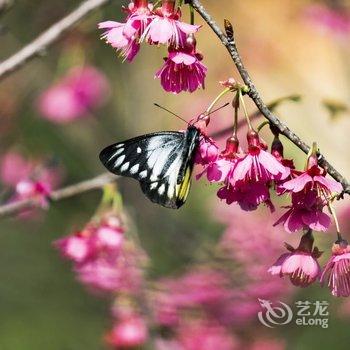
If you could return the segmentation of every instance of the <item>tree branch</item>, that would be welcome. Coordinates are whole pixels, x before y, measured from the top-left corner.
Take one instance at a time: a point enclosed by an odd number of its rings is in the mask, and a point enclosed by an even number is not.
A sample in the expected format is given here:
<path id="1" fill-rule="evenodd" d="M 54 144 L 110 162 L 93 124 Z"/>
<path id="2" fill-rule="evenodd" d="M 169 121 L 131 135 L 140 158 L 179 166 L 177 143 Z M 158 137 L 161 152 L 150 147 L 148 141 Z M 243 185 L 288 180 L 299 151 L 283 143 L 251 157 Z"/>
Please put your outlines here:
<path id="1" fill-rule="evenodd" d="M 278 98 L 268 104 L 268 109 L 273 110 L 278 107 L 278 106 L 284 102 L 289 101 L 297 102 L 301 100 L 301 95 L 295 94 L 291 95 L 290 95 Z M 211 136 L 211 137 L 216 138 L 218 138 L 226 135 L 230 133 L 232 133 L 233 129 L 232 125 L 230 126 L 225 128 L 221 130 L 214 132 Z M 252 121 L 262 116 L 262 114 L 260 110 L 256 110 L 256 111 L 249 115 L 249 119 Z M 238 121 L 237 129 L 239 129 L 245 125 L 246 125 L 246 120 L 245 118 L 243 119 Z"/>
<path id="2" fill-rule="evenodd" d="M 61 200 L 69 198 L 74 196 L 80 194 L 97 189 L 101 188 L 105 185 L 112 182 L 116 181 L 118 177 L 110 173 L 105 173 L 91 179 L 80 182 L 52 192 L 49 198 L 50 202 L 57 202 Z M 34 198 L 27 199 L 18 201 L 0 206 L 0 217 L 17 214 L 18 213 L 25 209 L 40 208 L 40 204 L 38 200 Z"/>
<path id="3" fill-rule="evenodd" d="M 278 117 L 273 114 L 263 101 L 242 61 L 235 42 L 234 36 L 228 38 L 214 20 L 207 12 L 199 0 L 188 0 L 196 11 L 204 20 L 218 37 L 223 45 L 225 46 L 229 53 L 242 79 L 249 89 L 248 95 L 254 102 L 257 107 L 267 120 L 277 128 L 280 133 L 286 137 L 305 153 L 309 153 L 310 147 L 303 141 L 281 121 L 280 121 Z M 322 154 L 319 154 L 319 165 L 328 171 L 329 174 L 336 180 L 341 183 L 344 189 L 343 193 L 350 194 L 350 186 L 346 178 L 335 169 L 326 159 Z"/>
<path id="4" fill-rule="evenodd" d="M 12 72 L 18 69 L 31 59 L 43 53 L 45 49 L 51 45 L 56 41 L 71 27 L 92 11 L 110 2 L 112 0 L 86 0 L 72 12 L 45 31 L 39 36 L 16 53 L 4 61 L 0 63 L 0 79 L 2 79 Z"/>

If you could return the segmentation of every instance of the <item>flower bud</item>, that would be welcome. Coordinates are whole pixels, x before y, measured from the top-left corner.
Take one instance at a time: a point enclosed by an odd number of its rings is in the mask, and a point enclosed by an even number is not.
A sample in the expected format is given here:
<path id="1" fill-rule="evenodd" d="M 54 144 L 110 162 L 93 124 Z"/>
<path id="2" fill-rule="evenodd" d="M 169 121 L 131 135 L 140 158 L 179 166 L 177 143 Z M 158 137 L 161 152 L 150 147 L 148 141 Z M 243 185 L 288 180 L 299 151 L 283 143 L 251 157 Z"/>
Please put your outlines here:
<path id="1" fill-rule="evenodd" d="M 226 147 L 222 154 L 225 157 L 229 157 L 227 158 L 233 157 L 235 156 L 238 150 L 239 144 L 239 142 L 236 136 L 232 136 L 226 140 Z"/>
<path id="2" fill-rule="evenodd" d="M 282 143 L 278 137 L 276 135 L 272 143 L 271 149 L 271 153 L 276 159 L 281 160 L 283 159 L 284 152 L 284 148 Z"/>
<path id="3" fill-rule="evenodd" d="M 147 7 L 148 7 L 148 0 L 134 0 L 133 3 L 136 8 Z"/>
<path id="4" fill-rule="evenodd" d="M 261 144 L 261 142 L 260 138 L 258 134 L 255 130 L 250 130 L 247 132 L 247 136 L 248 146 L 251 147 L 256 147 L 260 148 Z"/>
<path id="5" fill-rule="evenodd" d="M 314 244 L 314 239 L 312 234 L 312 230 L 308 230 L 308 232 L 304 234 L 301 238 L 299 245 L 297 249 L 300 251 L 308 252 L 312 252 L 313 242 Z"/>
<path id="6" fill-rule="evenodd" d="M 175 0 L 163 0 L 162 3 L 162 13 L 166 15 L 170 15 L 174 13 L 175 5 Z"/>

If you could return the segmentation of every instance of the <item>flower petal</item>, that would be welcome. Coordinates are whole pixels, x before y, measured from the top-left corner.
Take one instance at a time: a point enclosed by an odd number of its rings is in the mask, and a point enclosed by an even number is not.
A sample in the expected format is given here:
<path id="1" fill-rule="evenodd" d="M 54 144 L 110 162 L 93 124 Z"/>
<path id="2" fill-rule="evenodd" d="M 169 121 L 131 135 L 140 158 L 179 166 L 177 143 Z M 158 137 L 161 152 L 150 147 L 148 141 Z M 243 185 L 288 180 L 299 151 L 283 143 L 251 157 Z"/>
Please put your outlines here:
<path id="1" fill-rule="evenodd" d="M 301 175 L 297 177 L 294 179 L 288 181 L 283 184 L 282 187 L 286 189 L 294 192 L 298 192 L 302 190 L 308 182 L 310 182 L 313 180 L 312 177 L 305 172 Z"/>
<path id="2" fill-rule="evenodd" d="M 116 28 L 122 26 L 124 26 L 124 23 L 122 23 L 114 21 L 104 21 L 99 23 L 98 26 L 99 29 L 109 29 Z"/>
<path id="3" fill-rule="evenodd" d="M 239 180 L 243 180 L 246 175 L 251 168 L 252 166 L 253 158 L 252 156 L 248 154 L 246 157 L 239 161 L 238 162 L 236 167 L 234 171 L 233 178 L 235 182 Z"/>
<path id="4" fill-rule="evenodd" d="M 325 187 L 332 193 L 341 193 L 343 189 L 342 185 L 338 182 L 333 179 L 329 179 L 324 177 L 325 176 L 315 176 L 313 180 L 318 182 Z"/>
<path id="5" fill-rule="evenodd" d="M 284 174 L 286 171 L 285 167 L 272 155 L 269 153 L 263 150 L 261 150 L 258 156 L 259 160 L 259 161 L 265 168 L 267 170 L 273 175 Z"/>
<path id="6" fill-rule="evenodd" d="M 312 229 L 316 231 L 327 231 L 331 223 L 331 221 L 330 217 L 326 214 L 322 212 L 318 211 L 305 211 L 307 212 L 303 213 L 302 218 L 303 222 L 307 225 Z"/>

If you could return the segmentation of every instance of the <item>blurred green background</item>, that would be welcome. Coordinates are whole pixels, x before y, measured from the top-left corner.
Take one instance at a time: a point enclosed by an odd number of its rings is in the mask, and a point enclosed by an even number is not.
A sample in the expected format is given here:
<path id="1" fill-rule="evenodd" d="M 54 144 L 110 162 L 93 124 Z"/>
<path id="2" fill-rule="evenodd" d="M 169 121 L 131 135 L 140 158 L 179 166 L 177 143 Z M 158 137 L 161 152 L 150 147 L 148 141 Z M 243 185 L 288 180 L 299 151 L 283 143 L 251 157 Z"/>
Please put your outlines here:
<path id="1" fill-rule="evenodd" d="M 103 171 L 97 156 L 101 148 L 116 141 L 152 131 L 183 128 L 180 122 L 153 106 L 154 101 L 190 119 L 202 112 L 221 89 L 217 82 L 232 76 L 239 78 L 226 52 L 205 25 L 197 37 L 198 48 L 205 55 L 204 62 L 209 68 L 206 90 L 177 96 L 164 93 L 154 75 L 166 53 L 165 48 L 143 47 L 134 64 L 122 63 L 111 48 L 98 38 L 97 22 L 110 19 L 121 20 L 120 1 L 113 1 L 110 5 L 91 14 L 41 57 L 34 60 L 0 83 L 0 141 L 2 153 L 14 148 L 28 155 L 55 155 L 64 166 L 66 174 L 64 183 L 69 184 L 92 177 Z M 300 104 L 285 104 L 277 111 L 291 128 L 309 143 L 316 139 L 322 151 L 342 173 L 348 174 L 350 167 L 348 152 L 350 119 L 347 114 L 333 122 L 321 102 L 325 97 L 350 104 L 350 88 L 349 60 L 350 54 L 349 36 L 344 40 L 324 32 L 320 32 L 302 18 L 303 9 L 312 2 L 303 0 L 285 1 L 270 0 L 222 1 L 203 1 L 216 19 L 229 18 L 234 24 L 237 41 L 244 60 L 265 100 L 269 101 L 294 92 L 305 96 Z M 109 327 L 108 300 L 90 295 L 75 280 L 69 264 L 62 261 L 52 246 L 52 241 L 81 227 L 92 215 L 101 197 L 97 191 L 54 204 L 39 220 L 25 221 L 13 217 L 0 222 L 0 350 L 40 349 L 61 350 L 93 350 L 102 348 L 101 339 L 104 330 Z M 195 183 L 185 207 L 178 211 L 170 211 L 151 204 L 145 199 L 135 181 L 124 179 L 118 183 L 131 216 L 134 220 L 143 246 L 151 258 L 150 273 L 154 276 L 162 276 L 180 271 L 195 258 L 197 247 L 216 242 L 222 231 L 222 226 L 209 212 L 215 200 L 215 189 L 200 183 Z M 84 63 L 95 65 L 108 76 L 112 92 L 107 104 L 87 118 L 67 125 L 57 126 L 39 116 L 35 106 L 36 97 L 72 66 Z M 15 1 L 14 6 L 0 18 L 0 59 L 6 58 L 74 8 L 80 1 Z M 330 329 L 306 327 L 284 327 L 279 333 L 288 340 L 289 349 L 349 349 L 349 319 L 337 316 L 337 300 L 330 297 L 328 292 L 316 286 L 303 291 L 295 299 L 328 300 L 331 304 Z M 213 124 L 216 129 L 230 124 L 231 112 L 224 109 Z M 298 165 L 304 164 L 302 154 L 286 142 L 287 154 L 296 157 Z M 250 111 L 256 110 L 249 104 Z"/>

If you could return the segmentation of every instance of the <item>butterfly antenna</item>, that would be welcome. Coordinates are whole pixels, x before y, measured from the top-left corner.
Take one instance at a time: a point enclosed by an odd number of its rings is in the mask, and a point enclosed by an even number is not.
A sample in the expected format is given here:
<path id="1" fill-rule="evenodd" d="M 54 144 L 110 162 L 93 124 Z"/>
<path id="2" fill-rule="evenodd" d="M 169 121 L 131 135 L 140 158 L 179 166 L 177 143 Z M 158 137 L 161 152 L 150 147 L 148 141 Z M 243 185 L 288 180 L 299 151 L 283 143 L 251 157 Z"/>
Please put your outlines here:
<path id="1" fill-rule="evenodd" d="M 164 107 L 156 103 L 154 103 L 155 106 L 162 109 L 176 117 L 181 120 L 187 124 L 189 124 L 188 121 L 187 121 L 178 115 Z"/>
<path id="2" fill-rule="evenodd" d="M 208 115 L 210 115 L 224 108 L 230 104 L 228 101 L 226 104 L 225 102 L 225 104 L 210 112 Z"/>

